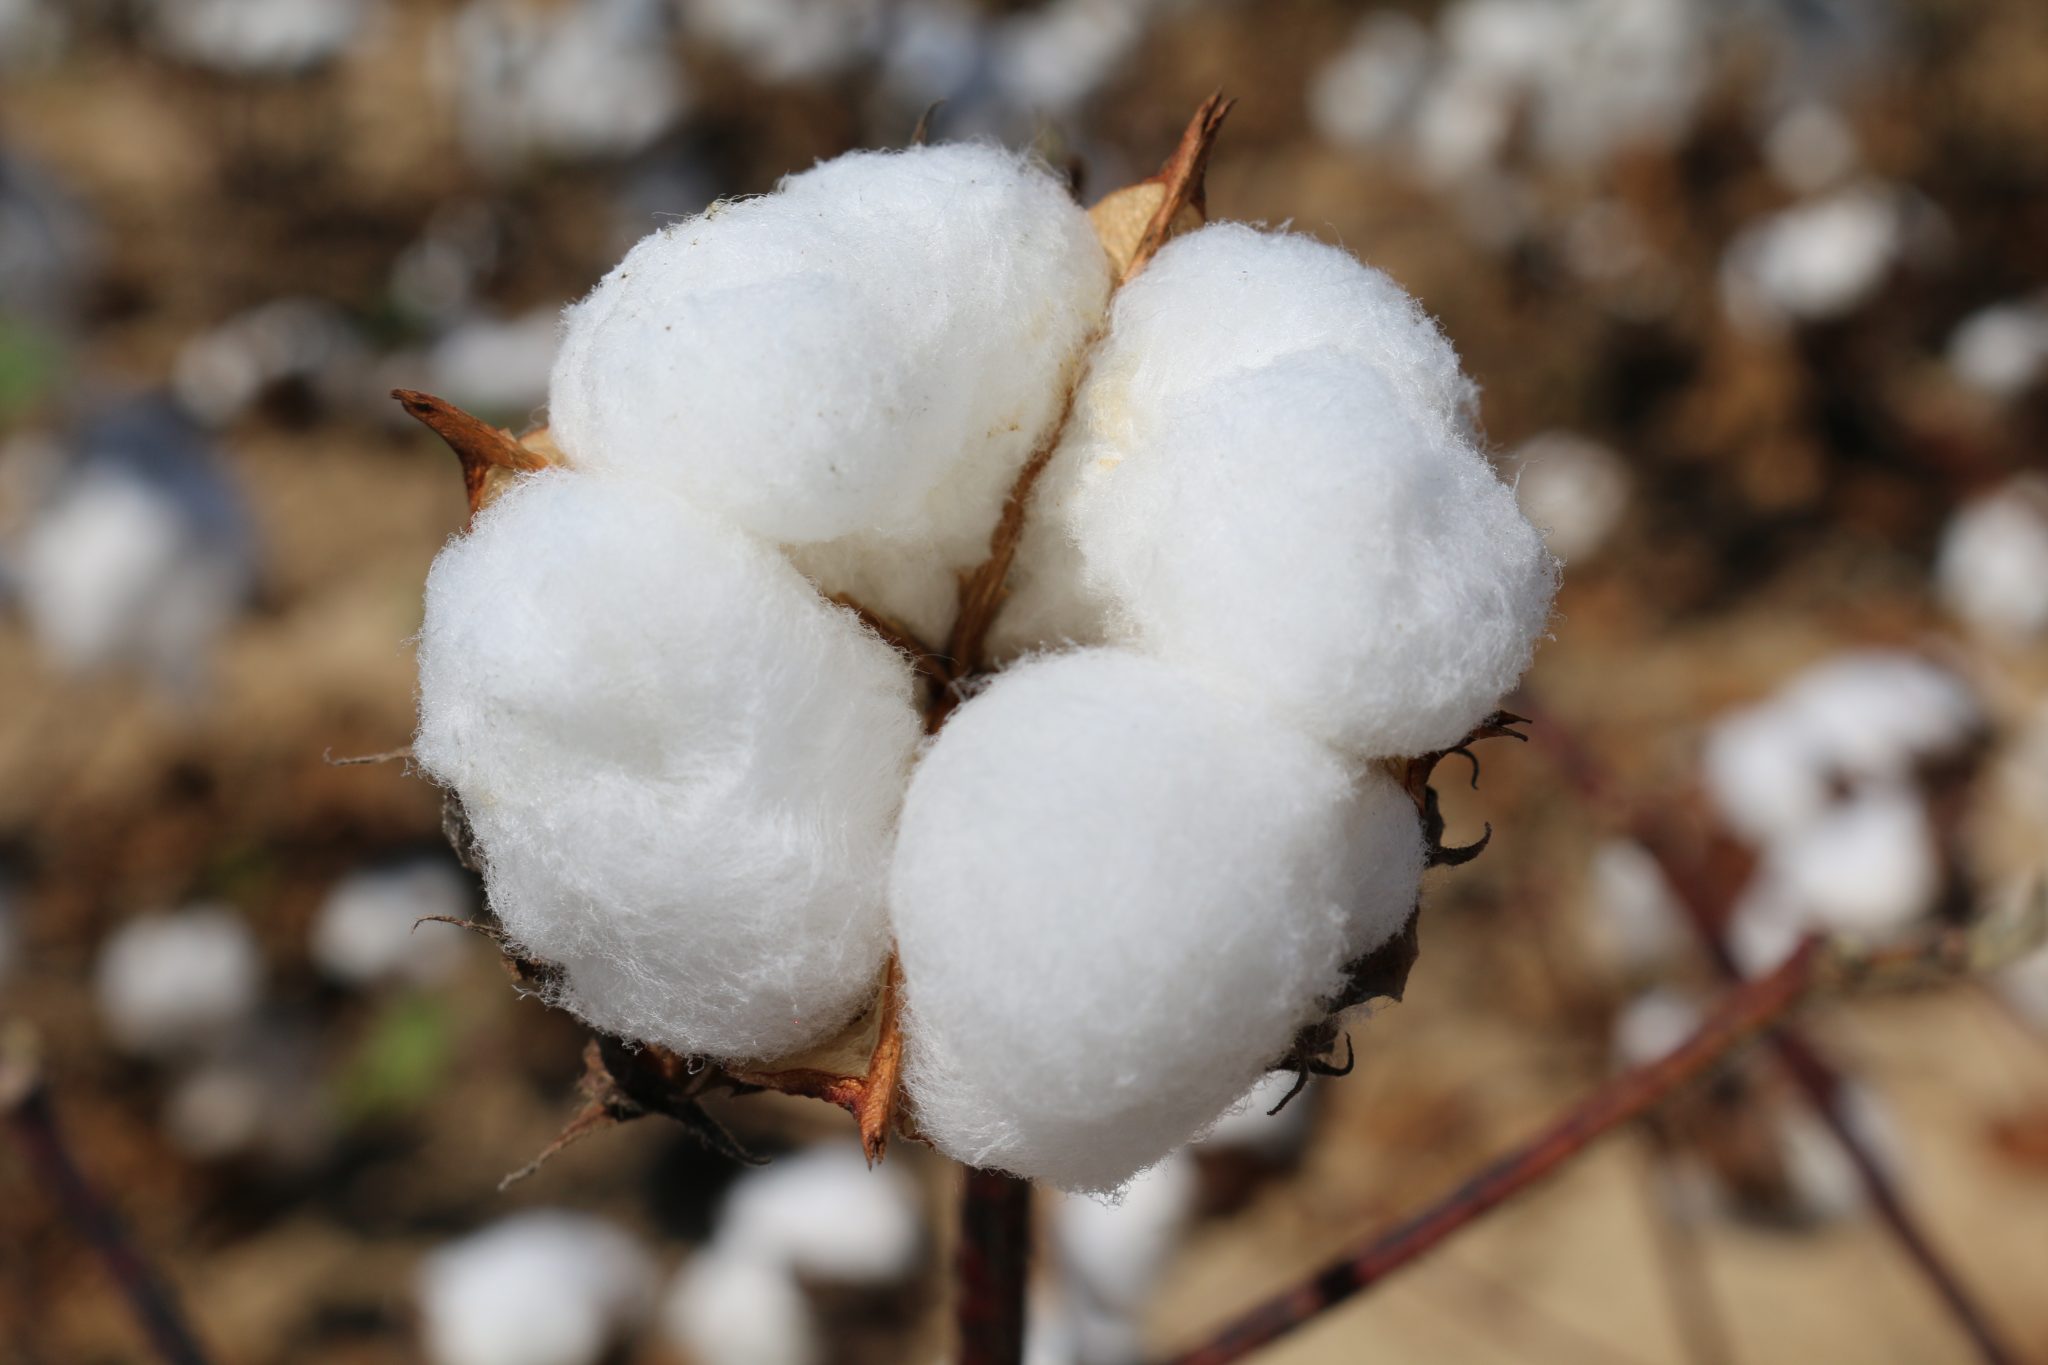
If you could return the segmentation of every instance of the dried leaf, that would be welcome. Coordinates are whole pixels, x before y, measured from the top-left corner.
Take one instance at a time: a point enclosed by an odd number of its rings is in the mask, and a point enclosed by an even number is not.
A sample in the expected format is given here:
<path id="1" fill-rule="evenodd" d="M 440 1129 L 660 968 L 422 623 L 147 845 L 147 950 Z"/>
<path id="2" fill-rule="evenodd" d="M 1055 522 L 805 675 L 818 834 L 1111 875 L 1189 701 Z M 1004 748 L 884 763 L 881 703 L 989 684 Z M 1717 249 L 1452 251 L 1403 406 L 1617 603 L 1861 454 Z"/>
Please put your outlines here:
<path id="1" fill-rule="evenodd" d="M 902 972 L 898 961 L 892 952 L 878 1003 L 878 1036 L 869 1061 L 855 1113 L 864 1152 L 870 1166 L 882 1159 L 897 1114 L 903 1046 L 901 1019 Z"/>
<path id="2" fill-rule="evenodd" d="M 494 427 L 440 398 L 414 390 L 396 389 L 393 394 L 409 414 L 440 436 L 455 453 L 461 465 L 471 520 L 501 492 L 506 482 L 517 473 L 534 471 L 561 463 L 560 453 L 543 427 L 524 442 L 507 431 Z"/>
<path id="3" fill-rule="evenodd" d="M 1202 102 L 1186 127 L 1178 145 L 1157 174 L 1147 180 L 1108 194 L 1090 210 L 1090 217 L 1100 241 L 1111 260 L 1119 285 L 1133 277 L 1170 238 L 1200 226 L 1206 219 L 1205 175 L 1207 163 L 1220 129 L 1234 103 L 1217 92 Z"/>

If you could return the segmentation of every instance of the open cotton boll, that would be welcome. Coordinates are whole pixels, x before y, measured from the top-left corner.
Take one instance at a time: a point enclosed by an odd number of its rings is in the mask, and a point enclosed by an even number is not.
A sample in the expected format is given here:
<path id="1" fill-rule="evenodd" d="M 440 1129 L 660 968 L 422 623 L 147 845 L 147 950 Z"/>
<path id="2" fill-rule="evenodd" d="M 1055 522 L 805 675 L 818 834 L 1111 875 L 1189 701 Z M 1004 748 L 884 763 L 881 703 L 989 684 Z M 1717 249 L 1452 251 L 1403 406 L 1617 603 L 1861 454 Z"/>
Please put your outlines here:
<path id="1" fill-rule="evenodd" d="M 1957 675 L 1916 655 L 1899 650 L 1865 649 L 1844 652 L 1803 671 L 1784 689 L 1777 702 L 1816 748 L 1835 775 L 1855 779 L 1895 779 L 1908 777 L 1919 763 L 1962 752 L 1981 731 L 1985 719 L 1973 693 Z"/>
<path id="2" fill-rule="evenodd" d="M 743 1252 L 730 1251 L 715 1245 L 698 1253 L 682 1267 L 664 1295 L 660 1321 L 664 1337 L 701 1365 L 817 1365 L 826 1358 L 826 1348 L 811 1305 L 786 1266 Z"/>
<path id="3" fill-rule="evenodd" d="M 2026 475 L 2013 479 L 1989 495 L 1970 502 L 1954 513 L 1943 533 L 1935 573 L 1936 585 L 1944 605 L 1967 625 L 1989 639 L 2018 643 L 2048 634 L 2048 478 Z"/>
<path id="4" fill-rule="evenodd" d="M 646 1253 L 628 1232 L 600 1218 L 562 1210 L 541 1209 L 515 1214 L 432 1252 L 422 1263 L 417 1278 L 425 1352 L 434 1365 L 598 1365 L 614 1342 L 647 1312 L 654 1290 L 654 1269 Z"/>
<path id="5" fill-rule="evenodd" d="M 1039 8 L 1016 13 L 1005 20 L 993 38 L 994 79 L 1014 105 L 1053 118 L 1074 110 L 1096 92 L 1135 50 L 1158 7 L 1157 0 L 1052 0 Z"/>
<path id="6" fill-rule="evenodd" d="M 1061 1197 L 1054 1214 L 1053 1238 L 1068 1295 L 1088 1298 L 1100 1306 L 1128 1313 L 1140 1311 L 1155 1288 L 1194 1211 L 1199 1192 L 1199 1175 L 1187 1152 L 1176 1152 L 1131 1180 L 1113 1199 L 1072 1194 Z"/>
<path id="7" fill-rule="evenodd" d="M 440 555 L 429 574 L 421 639 L 419 763 L 460 796 L 484 855 L 490 903 L 515 941 L 565 971 L 562 1001 L 601 1030 L 726 1059 L 775 1057 L 825 1037 L 870 999 L 888 945 L 882 894 L 892 822 L 921 724 L 911 704 L 908 664 L 845 611 L 828 604 L 772 548 L 660 491 L 559 470 L 518 482 Z"/>
<path id="8" fill-rule="evenodd" d="M 137 1053 L 164 1053 L 217 1041 L 252 1014 L 260 1000 L 262 968 L 256 944 L 245 920 L 225 907 L 202 905 L 177 911 L 146 914 L 125 922 L 101 945 L 95 967 L 95 992 L 100 1013 L 116 1044 Z"/>
<path id="9" fill-rule="evenodd" d="M 1691 1038 L 1705 1018 L 1696 1000 L 1667 987 L 1658 987 L 1632 998 L 1613 1019 L 1610 1046 L 1617 1066 L 1637 1067 L 1664 1058 Z"/>
<path id="10" fill-rule="evenodd" d="M 1284 1054 L 1297 1031 L 1320 1015 L 1344 981 L 1344 967 L 1402 929 L 1414 907 L 1423 853 L 1414 805 L 1377 769 L 1354 777 L 1336 755 L 1252 705 L 1214 694 L 1180 671 L 1128 651 L 1084 650 L 1020 663 L 957 711 L 918 764 L 905 802 L 890 879 L 891 916 L 906 983 L 907 1083 L 920 1131 L 951 1157 L 1077 1190 L 1112 1190 L 1214 1121 Z"/>
<path id="11" fill-rule="evenodd" d="M 1220 223 L 1175 240 L 1116 298 L 1110 332 L 1092 360 L 1065 437 L 1033 507 L 1078 545 L 1086 587 L 1106 604 L 1116 636 L 1234 691 L 1260 697 L 1318 736 L 1364 756 L 1415 754 L 1457 743 L 1514 687 L 1547 623 L 1556 564 L 1468 433 L 1472 387 L 1436 326 L 1390 278 L 1315 240 Z"/>
<path id="12" fill-rule="evenodd" d="M 826 77 L 856 65 L 872 50 L 886 22 L 878 0 L 674 0 L 687 36 L 722 50 L 758 79 L 771 83 L 804 82 Z"/>
<path id="13" fill-rule="evenodd" d="M 1989 306 L 1967 316 L 1950 336 L 1946 353 L 1948 368 L 1965 386 L 1994 399 L 2008 400 L 2027 390 L 2048 368 L 2048 301 L 2031 299 Z"/>
<path id="14" fill-rule="evenodd" d="M 486 316 L 473 317 L 456 324 L 434 344 L 426 360 L 436 393 L 468 410 L 517 418 L 520 425 L 544 402 L 561 329 L 557 310 L 543 307 L 509 319 Z"/>
<path id="15" fill-rule="evenodd" d="M 1307 91 L 1308 118 L 1320 138 L 1337 147 L 1366 148 L 1387 140 L 1402 128 L 1429 71 L 1433 55 L 1430 31 L 1409 15 L 1391 11 L 1374 11 L 1361 20 L 1344 48 L 1319 68 Z"/>
<path id="16" fill-rule="evenodd" d="M 292 381 L 330 400 L 347 392 L 366 359 L 365 343 L 335 307 L 314 299 L 293 296 L 257 306 L 186 342 L 179 349 L 172 376 L 173 393 L 189 413 L 217 427 L 239 418 L 268 391 Z"/>
<path id="17" fill-rule="evenodd" d="M 849 154 L 787 179 L 775 194 L 715 208 L 644 238 L 568 317 L 551 387 L 551 432 L 575 466 L 625 473 L 671 489 L 769 539 L 808 544 L 868 531 L 920 542 L 963 535 L 986 542 L 1014 474 L 1060 411 L 1068 377 L 1098 320 L 1108 286 L 1108 262 L 1085 217 L 1058 181 L 1029 159 L 988 146 L 956 145 Z"/>
<path id="18" fill-rule="evenodd" d="M 315 914 L 309 947 L 313 961 L 327 975 L 352 985 L 366 986 L 393 979 L 427 985 L 445 978 L 460 962 L 464 948 L 451 926 L 418 924 L 427 916 L 468 919 L 475 899 L 469 879 L 455 866 L 441 858 L 419 858 L 388 866 L 367 868 L 349 874 L 331 888 Z"/>
<path id="19" fill-rule="evenodd" d="M 1735 323 L 1752 331 L 1769 331 L 1791 322 L 1827 320 L 1849 314 L 1875 294 L 1908 248 L 1908 213 L 1899 191 L 1883 184 L 1859 184 L 1793 206 L 1744 229 L 1730 245 L 1722 263 L 1721 284 L 1724 306 Z"/>
<path id="20" fill-rule="evenodd" d="M 1616 969 L 1627 976 L 1650 972 L 1678 957 L 1692 944 L 1682 905 L 1654 854 L 1641 844 L 1626 839 L 1606 839 L 1595 849 L 1591 862 L 1590 907 L 1593 931 L 1601 948 Z"/>
<path id="21" fill-rule="evenodd" d="M 371 7 L 367 0 L 146 0 L 155 37 L 166 50 L 183 60 L 224 72 L 243 75 L 292 75 L 318 67 L 340 55 L 361 30 Z"/>
<path id="22" fill-rule="evenodd" d="M 1782 961 L 1805 931 L 1826 931 L 1879 940 L 1894 935 L 1931 910 L 1942 880 L 1939 852 L 1922 802 L 1910 791 L 1879 788 L 1858 791 L 1800 829 L 1779 838 L 1767 852 L 1755 882 L 1738 905 L 1731 929 L 1731 949 L 1747 971 L 1762 972 Z"/>
<path id="23" fill-rule="evenodd" d="M 1627 466 L 1615 452 L 1600 443 L 1574 433 L 1558 431 L 1539 434 L 1517 448 L 1510 459 L 1517 498 L 1526 517 L 1542 531 L 1550 550 L 1566 563 L 1594 555 L 1605 544 L 1628 506 L 1632 482 Z"/>
<path id="24" fill-rule="evenodd" d="M 923 1228 L 917 1190 L 900 1167 L 892 1164 L 871 1169 L 858 1145 L 831 1141 L 744 1173 L 728 1192 L 717 1231 L 717 1247 L 791 1269 L 801 1280 L 854 1286 L 896 1284 L 914 1273 L 923 1250 Z"/>

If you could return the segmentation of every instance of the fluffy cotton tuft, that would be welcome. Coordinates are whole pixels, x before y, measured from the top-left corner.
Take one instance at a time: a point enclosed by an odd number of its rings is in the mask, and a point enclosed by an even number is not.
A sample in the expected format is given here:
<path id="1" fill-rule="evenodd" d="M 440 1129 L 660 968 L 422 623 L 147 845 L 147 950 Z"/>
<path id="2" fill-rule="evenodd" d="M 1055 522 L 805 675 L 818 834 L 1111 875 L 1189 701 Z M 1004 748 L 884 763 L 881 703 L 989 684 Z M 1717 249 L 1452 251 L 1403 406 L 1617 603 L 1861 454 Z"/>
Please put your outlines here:
<path id="1" fill-rule="evenodd" d="M 786 1267 L 746 1254 L 712 1246 L 685 1263 L 664 1295 L 660 1318 L 663 1335 L 701 1365 L 816 1365 L 827 1357 L 824 1342 L 809 1301 Z"/>
<path id="2" fill-rule="evenodd" d="M 1574 433 L 1559 431 L 1540 434 L 1516 448 L 1511 460 L 1517 498 L 1526 517 L 1542 531 L 1551 550 L 1567 563 L 1595 555 L 1605 544 L 1629 505 L 1632 479 L 1621 457 L 1602 444 Z"/>
<path id="3" fill-rule="evenodd" d="M 595 1217 L 559 1210 L 535 1210 L 512 1216 L 433 1252 L 420 1267 L 418 1282 L 425 1350 L 434 1365 L 597 1365 L 613 1342 L 646 1312 L 653 1293 L 653 1268 L 644 1250 L 622 1229 Z"/>
<path id="4" fill-rule="evenodd" d="M 895 1284 L 907 1278 L 916 1268 L 925 1242 L 917 1189 L 896 1164 L 871 1169 L 859 1148 L 851 1143 L 825 1143 L 743 1174 L 726 1196 L 717 1235 L 718 1248 L 787 1268 L 804 1281 L 854 1286 Z"/>
<path id="5" fill-rule="evenodd" d="M 1081 585 L 1098 602 L 1114 636 L 1236 692 L 1260 697 L 1318 736 L 1364 756 L 1412 754 L 1457 743 L 1516 683 L 1545 627 L 1556 580 L 1555 563 L 1471 438 L 1472 387 L 1434 322 L 1390 279 L 1339 250 L 1305 238 L 1219 223 L 1174 241 L 1116 298 L 1110 329 L 1078 393 L 1074 415 L 1032 510 L 1045 524 L 1038 541 L 1078 546 Z M 1036 560 L 1025 571 L 1057 587 L 1057 561 Z M 1034 583 L 1019 590 L 1027 613 Z"/>
<path id="6" fill-rule="evenodd" d="M 689 1052 L 740 1058 L 776 1057 L 829 1035 L 869 999 L 888 946 L 882 895 L 892 821 L 919 729 L 906 663 L 846 612 L 827 603 L 773 549 L 653 488 L 556 471 L 515 485 L 438 558 L 429 576 L 420 651 L 419 763 L 461 797 L 485 857 L 490 903 L 513 938 L 566 973 L 561 1000 L 599 1028 Z"/>
<path id="7" fill-rule="evenodd" d="M 1974 630 L 1989 638 L 2015 643 L 2048 634 L 2048 477 L 2022 476 L 1955 512 L 1944 532 L 1936 568 L 1936 583 L 1945 606 Z"/>
<path id="8" fill-rule="evenodd" d="M 430 915 L 466 920 L 474 904 L 471 882 L 456 867 L 441 859 L 420 858 L 391 866 L 368 868 L 349 874 L 331 888 L 314 917 L 309 951 L 315 964 L 326 974 L 350 985 L 365 986 L 395 980 L 427 985 L 446 977 L 461 959 L 463 946 L 452 926 L 418 924 Z"/>
<path id="9" fill-rule="evenodd" d="M 160 1053 L 215 1042 L 252 1014 L 260 1001 L 262 968 L 256 944 L 245 920 L 223 906 L 196 906 L 178 911 L 137 916 L 120 926 L 101 947 L 95 969 L 95 990 L 101 1014 L 117 1045 L 135 1052 Z"/>
<path id="10" fill-rule="evenodd" d="M 921 760 L 907 795 L 890 880 L 891 912 L 906 982 L 909 1084 L 920 1130 L 951 1156 L 1078 1190 L 1111 1190 L 1213 1121 L 1250 1088 L 1342 985 L 1344 966 L 1399 931 L 1412 911 L 1423 859 L 1418 819 L 1408 798 L 1376 770 L 1354 777 L 1335 755 L 1253 707 L 1212 693 L 1176 669 L 1129 652 L 1091 649 L 1021 664 L 957 712 Z"/>
<path id="11" fill-rule="evenodd" d="M 1745 229 L 1729 247 L 1722 269 L 1723 301 L 1733 321 L 1752 331 L 1768 331 L 1790 322 L 1819 321 L 1840 317 L 1857 309 L 1878 291 L 1908 248 L 1909 209 L 1900 192 L 1886 185 L 1867 184 L 1852 186 L 1788 208 Z"/>
<path id="12" fill-rule="evenodd" d="M 987 146 L 955 145 L 846 155 L 789 178 L 772 196 L 726 204 L 644 238 L 583 302 L 571 308 L 551 391 L 552 434 L 575 465 L 624 472 L 676 490 L 755 533 L 780 541 L 813 544 L 867 531 L 923 542 L 965 533 L 982 554 L 1012 476 L 1059 411 L 1066 378 L 1096 325 L 1108 286 L 1108 264 L 1085 216 L 1056 179 L 1029 159 Z"/>
<path id="13" fill-rule="evenodd" d="M 2048 368 L 2048 301 L 2040 297 L 1988 306 L 1963 319 L 1949 339 L 1946 354 L 1948 367 L 1965 386 L 1999 401 L 2014 398 L 2030 387 Z"/>

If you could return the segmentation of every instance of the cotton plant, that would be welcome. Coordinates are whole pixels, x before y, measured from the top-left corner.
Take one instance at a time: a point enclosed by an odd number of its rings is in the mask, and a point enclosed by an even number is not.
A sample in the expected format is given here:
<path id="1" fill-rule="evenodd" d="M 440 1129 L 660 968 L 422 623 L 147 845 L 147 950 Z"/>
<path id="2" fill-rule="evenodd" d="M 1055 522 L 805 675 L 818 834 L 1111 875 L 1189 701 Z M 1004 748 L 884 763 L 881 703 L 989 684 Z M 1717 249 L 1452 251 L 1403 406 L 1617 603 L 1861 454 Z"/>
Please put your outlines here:
<path id="1" fill-rule="evenodd" d="M 541 1208 L 514 1214 L 432 1251 L 419 1266 L 416 1285 L 426 1358 L 434 1365 L 597 1365 L 649 1315 L 655 1303 L 656 1271 L 649 1253 L 631 1233 L 608 1220 L 565 1210 Z"/>
<path id="2" fill-rule="evenodd" d="M 1082 210 L 1043 165 L 986 144 L 850 153 L 649 236 L 565 316 L 545 428 L 514 438 L 422 393 L 399 396 L 463 455 L 475 518 L 430 571 L 420 649 L 419 765 L 445 788 L 506 944 L 533 988 L 604 1033 L 610 1072 L 659 1073 L 686 1101 L 721 1082 L 815 1095 L 854 1111 L 870 1158 L 901 1128 L 962 1162 L 1077 1191 L 1112 1191 L 1214 1124 L 1271 1070 L 1326 1067 L 1343 1007 L 1402 989 L 1425 865 L 1455 860 L 1426 779 L 1442 753 L 1510 729 L 1498 710 L 1546 629 L 1557 566 L 1478 444 L 1473 387 L 1434 321 L 1390 278 L 1309 237 L 1203 219 L 1200 171 L 1226 105 L 1209 103 L 1161 174 Z"/>

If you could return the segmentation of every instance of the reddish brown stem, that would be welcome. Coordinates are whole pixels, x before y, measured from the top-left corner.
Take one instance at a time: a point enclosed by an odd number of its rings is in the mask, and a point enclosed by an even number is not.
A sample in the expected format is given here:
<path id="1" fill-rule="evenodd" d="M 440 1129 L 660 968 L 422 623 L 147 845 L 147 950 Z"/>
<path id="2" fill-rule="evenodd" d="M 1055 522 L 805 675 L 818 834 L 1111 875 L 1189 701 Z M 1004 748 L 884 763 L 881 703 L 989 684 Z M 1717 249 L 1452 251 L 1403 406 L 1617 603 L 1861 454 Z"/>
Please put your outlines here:
<path id="1" fill-rule="evenodd" d="M 956 1252 L 956 1316 L 960 1340 L 959 1365 L 1021 1365 L 1024 1345 L 1027 1276 L 1030 1253 L 1031 1193 L 1030 1183 L 1002 1173 L 968 1168 L 964 1172 L 958 1246 Z"/>
<path id="2" fill-rule="evenodd" d="M 59 1203 L 69 1221 L 97 1253 L 157 1356 L 169 1365 L 206 1365 L 207 1358 L 168 1287 L 129 1239 L 118 1217 L 88 1179 L 69 1150 L 46 1087 L 39 1081 L 29 1081 L 21 1095 L 5 1105 L 7 1123 L 41 1187 Z"/>
<path id="3" fill-rule="evenodd" d="M 1622 1074 L 1535 1136 L 1417 1214 L 1392 1227 L 1302 1284 L 1253 1309 L 1207 1344 L 1173 1358 L 1170 1365 L 1220 1365 L 1239 1360 L 1404 1267 L 1486 1213 L 1544 1180 L 1607 1132 L 1638 1117 L 1791 1011 L 1815 984 L 1817 965 L 1824 960 L 1821 942 L 1809 939 L 1777 971 L 1730 991 L 1691 1040 L 1666 1057 Z"/>

